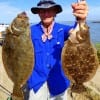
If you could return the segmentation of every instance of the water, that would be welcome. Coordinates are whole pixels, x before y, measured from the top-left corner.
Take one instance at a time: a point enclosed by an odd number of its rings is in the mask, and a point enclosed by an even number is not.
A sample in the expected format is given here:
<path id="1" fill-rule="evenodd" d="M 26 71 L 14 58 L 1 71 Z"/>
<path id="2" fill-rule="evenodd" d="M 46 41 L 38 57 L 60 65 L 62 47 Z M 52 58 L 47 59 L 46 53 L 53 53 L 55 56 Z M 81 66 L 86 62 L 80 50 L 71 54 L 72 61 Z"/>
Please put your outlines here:
<path id="1" fill-rule="evenodd" d="M 88 24 L 90 28 L 90 34 L 91 38 L 94 43 L 96 42 L 100 42 L 100 23 L 96 23 L 88 22 Z"/>
<path id="2" fill-rule="evenodd" d="M 95 43 L 99 42 L 100 44 L 100 23 L 94 23 L 90 21 L 87 22 L 87 23 L 90 29 L 90 34 L 91 40 L 94 44 Z M 69 21 L 65 22 L 59 22 L 64 24 L 73 25 L 74 23 L 74 22 Z"/>

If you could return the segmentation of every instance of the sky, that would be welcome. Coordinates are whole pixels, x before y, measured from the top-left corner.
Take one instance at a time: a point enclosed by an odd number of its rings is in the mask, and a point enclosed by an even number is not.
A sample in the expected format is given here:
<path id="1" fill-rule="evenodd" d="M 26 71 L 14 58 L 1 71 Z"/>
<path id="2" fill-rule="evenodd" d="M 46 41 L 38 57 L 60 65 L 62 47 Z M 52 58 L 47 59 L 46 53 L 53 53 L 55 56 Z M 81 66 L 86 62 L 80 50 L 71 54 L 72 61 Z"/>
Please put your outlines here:
<path id="1" fill-rule="evenodd" d="M 18 14 L 24 11 L 26 12 L 29 18 L 29 20 L 31 23 L 35 23 L 39 21 L 40 20 L 38 15 L 36 14 L 32 14 L 30 10 L 32 6 L 33 7 L 34 6 L 35 7 L 40 0 L 0 0 L 0 23 L 7 23 L 5 24 L 11 23 L 11 22 L 17 15 Z M 77 2 L 77 0 L 54 0 L 54 1 L 62 6 L 63 10 L 64 11 L 56 16 L 56 21 L 71 21 L 75 20 L 75 18 L 72 13 L 72 11 L 71 4 L 75 2 Z M 100 20 L 100 0 L 87 0 L 87 3 L 89 7 L 89 12 L 87 18 L 87 20 Z"/>

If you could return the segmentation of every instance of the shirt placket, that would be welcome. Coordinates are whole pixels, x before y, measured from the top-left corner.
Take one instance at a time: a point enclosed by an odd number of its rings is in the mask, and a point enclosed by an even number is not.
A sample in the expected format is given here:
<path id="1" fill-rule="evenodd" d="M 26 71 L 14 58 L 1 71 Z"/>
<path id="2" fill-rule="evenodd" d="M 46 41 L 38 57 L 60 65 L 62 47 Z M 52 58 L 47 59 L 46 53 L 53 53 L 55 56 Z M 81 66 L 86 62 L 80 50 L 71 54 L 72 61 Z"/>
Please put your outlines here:
<path id="1" fill-rule="evenodd" d="M 50 64 L 51 60 L 51 56 L 50 53 L 51 55 L 50 50 L 51 52 L 50 41 L 48 39 L 46 42 L 46 67 L 50 69 L 51 69 L 51 62 Z"/>

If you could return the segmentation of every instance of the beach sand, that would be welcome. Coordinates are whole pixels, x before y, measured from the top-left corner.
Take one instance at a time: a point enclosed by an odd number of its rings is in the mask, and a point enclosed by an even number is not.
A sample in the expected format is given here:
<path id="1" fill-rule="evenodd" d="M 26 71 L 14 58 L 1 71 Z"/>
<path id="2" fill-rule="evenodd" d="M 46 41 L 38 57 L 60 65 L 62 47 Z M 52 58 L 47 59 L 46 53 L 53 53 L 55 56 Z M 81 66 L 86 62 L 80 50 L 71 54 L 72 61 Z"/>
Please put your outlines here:
<path id="1" fill-rule="evenodd" d="M 67 93 L 68 99 L 69 100 L 100 100 L 100 71 L 100 67 L 99 67 L 95 75 L 92 79 L 93 80 L 88 81 L 90 82 L 85 83 L 86 86 L 92 90 L 93 91 L 89 94 L 90 96 L 90 97 L 96 94 L 97 95 L 99 95 L 99 96 L 96 97 L 98 98 L 92 99 L 88 97 L 88 98 L 83 95 L 85 94 L 80 94 L 72 93 L 69 87 L 68 91 L 68 95 Z M 12 92 L 13 88 L 13 83 L 7 75 L 7 74 L 3 66 L 2 59 L 2 54 L 1 56 L 2 52 L 2 48 L 0 45 L 0 100 L 7 100 L 7 99 L 9 96 L 9 92 L 11 92 Z M 2 86 L 8 90 L 10 91 L 8 92 L 4 90 L 1 86 Z"/>

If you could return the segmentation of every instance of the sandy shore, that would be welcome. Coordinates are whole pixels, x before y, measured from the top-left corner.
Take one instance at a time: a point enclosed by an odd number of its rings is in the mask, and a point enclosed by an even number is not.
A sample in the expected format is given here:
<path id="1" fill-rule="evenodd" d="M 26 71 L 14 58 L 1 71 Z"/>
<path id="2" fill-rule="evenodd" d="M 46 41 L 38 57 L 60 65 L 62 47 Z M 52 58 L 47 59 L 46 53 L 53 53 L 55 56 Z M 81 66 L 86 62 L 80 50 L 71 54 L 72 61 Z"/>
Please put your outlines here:
<path id="1" fill-rule="evenodd" d="M 2 60 L 2 56 L 1 53 L 2 55 L 2 50 L 1 49 L 3 48 L 0 47 L 0 86 L 1 84 L 0 89 L 0 100 L 7 100 L 7 97 L 9 97 L 9 92 L 13 92 L 12 91 L 13 87 L 13 83 L 9 78 L 7 75 L 7 74 L 3 66 Z M 91 89 L 94 90 L 92 91 L 100 95 L 100 67 L 99 67 L 95 75 L 92 80 L 86 83 L 85 85 Z M 69 95 L 70 93 L 69 94 L 70 89 L 68 92 L 68 100 L 96 100 L 100 100 L 100 99 L 96 98 L 98 99 L 85 99 L 87 98 L 83 99 L 80 97 L 82 96 L 78 96 L 78 99 L 76 98 L 77 96 L 78 95 L 73 93 L 73 98 Z M 2 86 L 8 90 L 10 91 L 8 92 L 4 90 L 1 86 Z"/>

